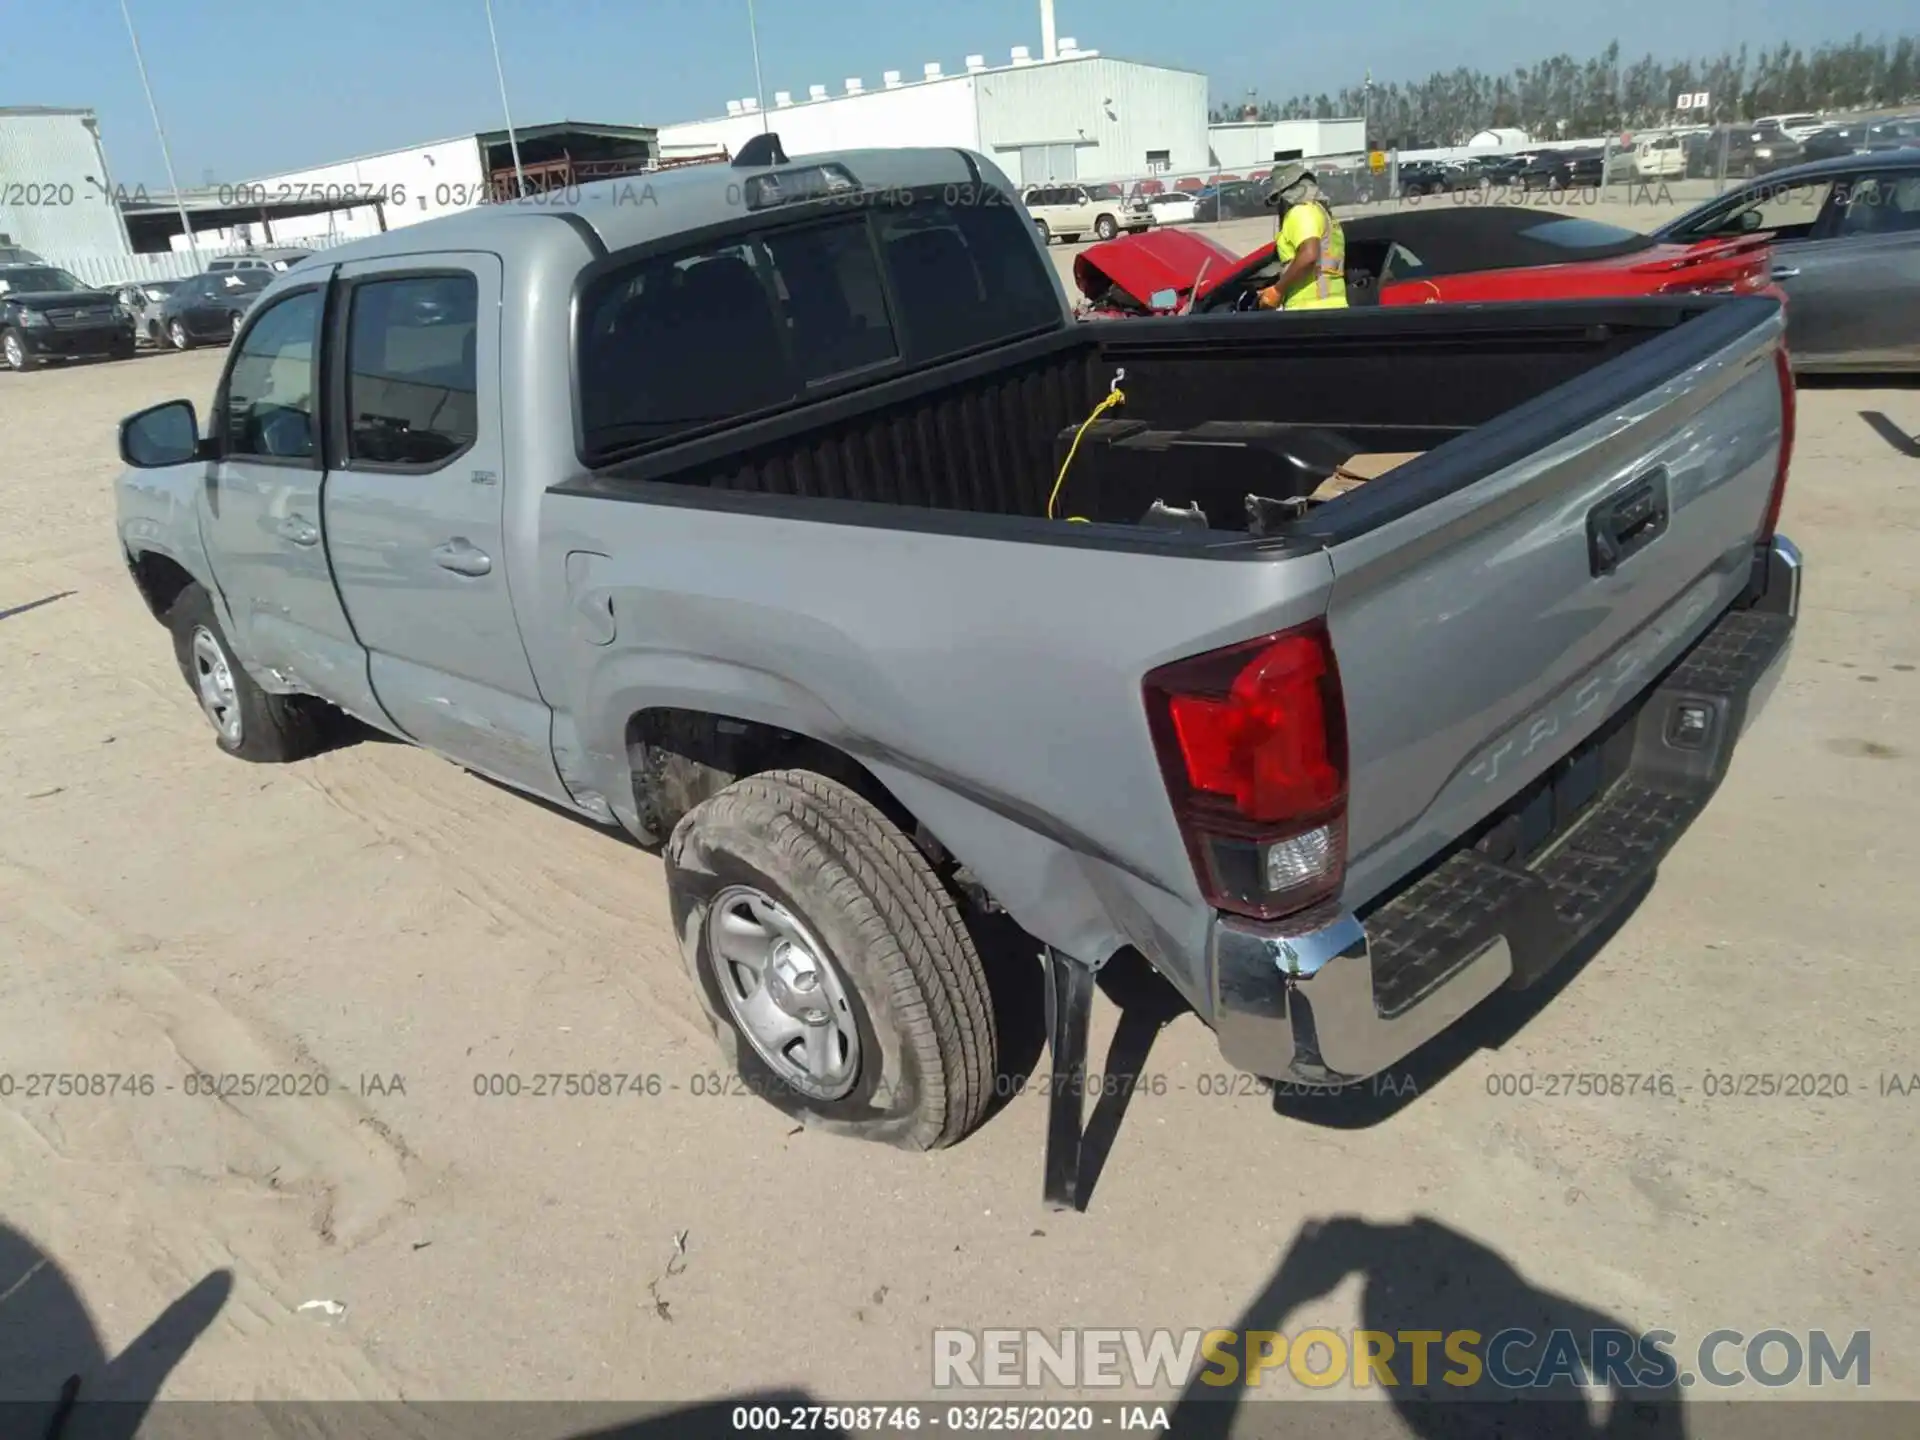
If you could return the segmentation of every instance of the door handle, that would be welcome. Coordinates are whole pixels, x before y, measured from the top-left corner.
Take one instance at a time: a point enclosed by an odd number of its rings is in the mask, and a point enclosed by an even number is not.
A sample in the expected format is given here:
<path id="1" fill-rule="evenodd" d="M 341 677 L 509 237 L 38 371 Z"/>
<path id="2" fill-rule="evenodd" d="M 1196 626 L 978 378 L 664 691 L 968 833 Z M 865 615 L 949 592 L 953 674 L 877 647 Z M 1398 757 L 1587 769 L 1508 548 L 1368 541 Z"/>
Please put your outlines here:
<path id="1" fill-rule="evenodd" d="M 319 532 L 316 526 L 302 517 L 295 515 L 282 518 L 277 527 L 280 536 L 297 545 L 308 547 L 318 544 Z"/>
<path id="2" fill-rule="evenodd" d="M 1774 279 L 1789 279 L 1799 276 L 1801 272 L 1799 267 L 1774 268 L 1771 273 Z"/>
<path id="3" fill-rule="evenodd" d="M 433 552 L 436 563 L 445 569 L 464 575 L 478 577 L 490 573 L 492 563 L 490 557 L 463 537 L 456 537 L 438 546 Z"/>

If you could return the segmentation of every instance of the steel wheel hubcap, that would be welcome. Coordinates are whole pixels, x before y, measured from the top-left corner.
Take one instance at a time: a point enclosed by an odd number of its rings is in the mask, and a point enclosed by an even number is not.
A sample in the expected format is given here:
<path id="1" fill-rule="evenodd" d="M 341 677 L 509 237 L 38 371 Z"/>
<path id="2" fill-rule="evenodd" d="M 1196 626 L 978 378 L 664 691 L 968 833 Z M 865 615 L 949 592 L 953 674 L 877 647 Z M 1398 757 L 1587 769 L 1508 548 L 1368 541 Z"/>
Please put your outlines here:
<path id="1" fill-rule="evenodd" d="M 733 885 L 716 897 L 706 920 L 708 946 L 722 997 L 733 1019 L 761 1059 L 787 1084 L 820 1101 L 840 1099 L 852 1089 L 859 1072 L 860 1045 L 854 1014 L 843 983 L 819 942 L 799 919 L 760 889 Z"/>
<path id="2" fill-rule="evenodd" d="M 5 345 L 5 354 L 9 367 L 17 369 L 21 367 L 24 357 L 23 347 L 17 336 L 7 335 Z"/>
<path id="3" fill-rule="evenodd" d="M 176 347 L 184 348 L 186 338 L 184 328 L 177 320 L 171 325 L 169 333 L 172 341 Z"/>
<path id="4" fill-rule="evenodd" d="M 242 739 L 242 721 L 236 686 L 230 664 L 217 639 L 207 627 L 201 626 L 194 631 L 191 648 L 197 694 L 204 712 L 218 733 L 231 744 L 237 745 Z"/>

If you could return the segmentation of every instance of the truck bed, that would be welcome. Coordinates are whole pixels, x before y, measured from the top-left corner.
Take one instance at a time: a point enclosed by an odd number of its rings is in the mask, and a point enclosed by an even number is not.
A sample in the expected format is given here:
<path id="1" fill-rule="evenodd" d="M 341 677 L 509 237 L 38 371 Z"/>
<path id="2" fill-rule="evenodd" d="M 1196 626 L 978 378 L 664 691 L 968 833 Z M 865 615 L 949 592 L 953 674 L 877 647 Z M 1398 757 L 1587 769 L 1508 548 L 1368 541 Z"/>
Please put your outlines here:
<path id="1" fill-rule="evenodd" d="M 1337 436 L 1355 450 L 1433 450 L 1514 412 L 1700 316 L 1701 303 L 1462 307 L 1372 312 L 1332 317 L 1190 317 L 1130 328 L 1080 327 L 964 359 L 711 436 L 672 445 L 597 472 L 586 488 L 646 485 L 652 499 L 672 501 L 656 484 L 722 494 L 839 501 L 969 515 L 1042 519 L 1059 469 L 1062 438 L 1085 420 L 1118 375 L 1126 398 L 1112 416 L 1176 431 L 1215 422 L 1246 422 Z M 1170 480 L 1161 498 L 1171 505 L 1199 504 L 1221 535 L 1247 532 L 1240 476 L 1211 480 L 1203 467 Z M 1108 524 L 1133 525 L 1144 511 L 1131 494 L 1103 497 L 1097 477 L 1073 486 L 1074 513 Z M 1569 426 L 1589 407 L 1571 393 L 1557 400 L 1554 415 Z M 1275 474 L 1272 498 L 1286 499 L 1287 477 Z M 1077 471 L 1094 471 L 1090 450 L 1075 460 Z M 1422 473 L 1411 468 L 1394 479 L 1397 487 Z"/>

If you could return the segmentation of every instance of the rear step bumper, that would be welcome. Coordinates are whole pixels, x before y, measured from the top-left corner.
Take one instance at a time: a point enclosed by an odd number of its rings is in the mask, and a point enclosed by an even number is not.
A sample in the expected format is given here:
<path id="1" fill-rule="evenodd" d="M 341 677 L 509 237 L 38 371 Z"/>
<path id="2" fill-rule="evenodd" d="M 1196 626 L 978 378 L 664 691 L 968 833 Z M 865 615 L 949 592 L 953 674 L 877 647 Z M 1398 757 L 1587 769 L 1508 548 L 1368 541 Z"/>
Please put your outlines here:
<path id="1" fill-rule="evenodd" d="M 1801 555 L 1780 536 L 1756 557 L 1753 604 L 1728 611 L 1612 729 L 1625 770 L 1565 828 L 1521 866 L 1491 858 L 1489 843 L 1460 848 L 1363 921 L 1349 912 L 1309 934 L 1226 916 L 1215 919 L 1210 940 L 1215 1026 L 1224 1059 L 1254 1074 L 1311 1085 L 1337 1085 L 1376 1074 L 1428 1041 L 1502 986 L 1529 985 L 1563 959 L 1636 891 L 1710 798 L 1725 773 L 1735 742 L 1766 701 L 1785 668 L 1799 606 Z"/>

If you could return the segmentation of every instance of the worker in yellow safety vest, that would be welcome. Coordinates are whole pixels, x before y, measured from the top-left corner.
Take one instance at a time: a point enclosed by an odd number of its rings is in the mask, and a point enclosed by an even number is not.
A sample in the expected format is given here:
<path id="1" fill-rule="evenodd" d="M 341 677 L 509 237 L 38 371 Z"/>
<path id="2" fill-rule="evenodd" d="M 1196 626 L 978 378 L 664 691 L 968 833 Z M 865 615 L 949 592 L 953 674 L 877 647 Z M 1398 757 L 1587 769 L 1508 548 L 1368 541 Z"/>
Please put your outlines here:
<path id="1" fill-rule="evenodd" d="M 1283 269 L 1275 284 L 1257 293 L 1258 308 L 1297 310 L 1347 307 L 1344 272 L 1345 242 L 1343 230 L 1320 191 L 1311 170 L 1298 161 L 1275 166 L 1264 189 L 1265 202 L 1280 209 L 1276 250 Z"/>

